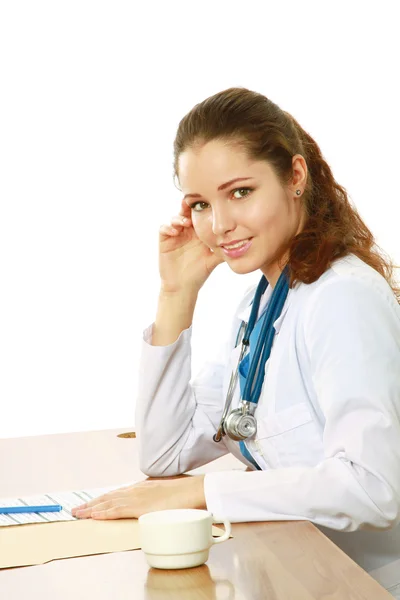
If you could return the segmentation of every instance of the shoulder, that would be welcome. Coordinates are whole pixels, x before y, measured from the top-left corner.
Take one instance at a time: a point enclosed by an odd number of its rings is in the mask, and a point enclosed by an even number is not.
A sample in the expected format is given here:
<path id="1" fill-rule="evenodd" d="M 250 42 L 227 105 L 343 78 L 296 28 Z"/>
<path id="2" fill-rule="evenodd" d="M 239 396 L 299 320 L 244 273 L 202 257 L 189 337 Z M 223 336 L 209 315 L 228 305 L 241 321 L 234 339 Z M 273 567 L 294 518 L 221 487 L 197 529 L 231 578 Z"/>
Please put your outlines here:
<path id="1" fill-rule="evenodd" d="M 298 293 L 301 298 L 301 316 L 306 326 L 311 326 L 316 323 L 329 325 L 333 325 L 339 321 L 346 324 L 353 323 L 368 322 L 372 326 L 379 326 L 382 322 L 393 323 L 397 329 L 400 325 L 400 307 L 394 294 L 389 284 L 378 272 L 354 255 L 350 255 L 337 261 L 315 282 L 309 285 L 300 284 Z"/>
<path id="2" fill-rule="evenodd" d="M 334 262 L 330 268 L 322 274 L 320 278 L 311 284 L 297 283 L 289 293 L 291 307 L 296 307 L 297 317 L 300 321 L 306 321 L 311 318 L 315 321 L 318 315 L 340 318 L 345 313 L 360 311 L 360 317 L 373 307 L 391 315 L 400 325 L 400 306 L 391 288 L 385 279 L 374 269 L 354 255 L 349 255 Z M 235 331 L 239 322 L 248 319 L 257 284 L 252 284 L 245 291 L 235 311 L 234 324 Z"/>
<path id="3" fill-rule="evenodd" d="M 358 297 L 373 296 L 380 297 L 389 305 L 395 308 L 399 307 L 397 300 L 391 288 L 386 280 L 380 274 L 367 264 L 354 255 L 350 255 L 334 262 L 330 268 L 315 282 L 309 286 L 306 294 L 310 304 L 315 303 L 323 298 L 329 301 L 329 298 L 337 298 L 344 295 L 349 296 L 355 295 Z"/>

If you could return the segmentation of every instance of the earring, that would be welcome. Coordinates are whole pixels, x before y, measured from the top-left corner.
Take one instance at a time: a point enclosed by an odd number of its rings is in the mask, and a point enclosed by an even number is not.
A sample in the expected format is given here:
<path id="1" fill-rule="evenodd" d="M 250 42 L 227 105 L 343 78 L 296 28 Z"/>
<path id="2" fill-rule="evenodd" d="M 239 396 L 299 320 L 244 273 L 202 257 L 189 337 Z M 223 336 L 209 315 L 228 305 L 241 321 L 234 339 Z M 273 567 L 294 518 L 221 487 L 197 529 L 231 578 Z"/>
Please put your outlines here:
<path id="1" fill-rule="evenodd" d="M 301 195 L 301 190 L 299 189 L 297 190 L 296 191 L 296 195 L 299 196 Z"/>

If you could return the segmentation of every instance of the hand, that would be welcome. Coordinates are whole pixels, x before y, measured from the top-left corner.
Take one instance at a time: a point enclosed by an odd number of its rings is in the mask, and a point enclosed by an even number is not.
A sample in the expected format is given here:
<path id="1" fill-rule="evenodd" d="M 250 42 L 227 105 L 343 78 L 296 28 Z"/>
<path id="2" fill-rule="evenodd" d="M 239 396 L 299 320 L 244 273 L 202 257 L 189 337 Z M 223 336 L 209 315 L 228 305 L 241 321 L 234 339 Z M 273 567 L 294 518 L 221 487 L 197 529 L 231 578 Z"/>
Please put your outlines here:
<path id="1" fill-rule="evenodd" d="M 72 509 L 72 515 L 78 518 L 89 518 L 101 520 L 108 519 L 137 518 L 145 513 L 159 510 L 183 508 L 192 508 L 205 509 L 206 505 L 204 493 L 204 475 L 198 476 L 185 476 L 176 478 L 148 479 L 131 486 L 124 487 L 113 491 Z"/>
<path id="2" fill-rule="evenodd" d="M 225 261 L 221 255 L 214 254 L 198 237 L 193 227 L 191 216 L 191 210 L 183 200 L 180 214 L 171 219 L 171 224 L 161 226 L 159 233 L 159 267 L 163 290 L 169 292 L 175 292 L 190 288 L 197 292 L 202 286 L 216 266 Z"/>

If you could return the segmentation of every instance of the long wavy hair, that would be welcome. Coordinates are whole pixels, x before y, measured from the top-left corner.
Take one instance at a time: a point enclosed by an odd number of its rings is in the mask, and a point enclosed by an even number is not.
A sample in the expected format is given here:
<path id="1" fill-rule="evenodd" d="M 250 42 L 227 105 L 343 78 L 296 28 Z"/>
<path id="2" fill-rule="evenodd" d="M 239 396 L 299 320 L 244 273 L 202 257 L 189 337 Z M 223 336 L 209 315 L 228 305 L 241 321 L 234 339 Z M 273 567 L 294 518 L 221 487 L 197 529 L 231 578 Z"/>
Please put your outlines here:
<path id="1" fill-rule="evenodd" d="M 248 158 L 255 160 L 265 160 L 271 165 L 282 185 L 288 184 L 293 176 L 292 159 L 295 154 L 303 155 L 308 168 L 307 182 L 302 198 L 306 216 L 303 230 L 292 239 L 287 249 L 289 257 L 288 264 L 291 287 L 297 282 L 311 283 L 317 280 L 331 265 L 333 261 L 352 253 L 372 267 L 386 279 L 400 303 L 400 291 L 393 276 L 394 264 L 377 245 L 373 235 L 350 202 L 345 188 L 337 183 L 316 142 L 289 113 L 284 111 L 264 95 L 242 87 L 233 87 L 218 93 L 195 105 L 191 111 L 180 121 L 174 142 L 174 176 L 179 178 L 178 161 L 182 152 L 214 140 L 227 141 L 246 151 Z"/>

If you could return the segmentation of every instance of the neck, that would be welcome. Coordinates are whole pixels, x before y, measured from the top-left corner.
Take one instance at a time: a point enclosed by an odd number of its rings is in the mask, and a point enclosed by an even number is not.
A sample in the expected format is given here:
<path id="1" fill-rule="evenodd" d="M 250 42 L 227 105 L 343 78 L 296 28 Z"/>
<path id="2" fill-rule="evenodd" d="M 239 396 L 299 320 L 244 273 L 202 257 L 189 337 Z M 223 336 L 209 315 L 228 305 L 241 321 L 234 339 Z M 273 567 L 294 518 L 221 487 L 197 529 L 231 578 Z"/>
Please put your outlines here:
<path id="1" fill-rule="evenodd" d="M 270 287 L 271 287 L 273 290 L 281 274 L 287 263 L 287 258 L 286 256 L 278 261 L 276 261 L 261 268 L 261 272 L 263 273 L 267 280 Z"/>

